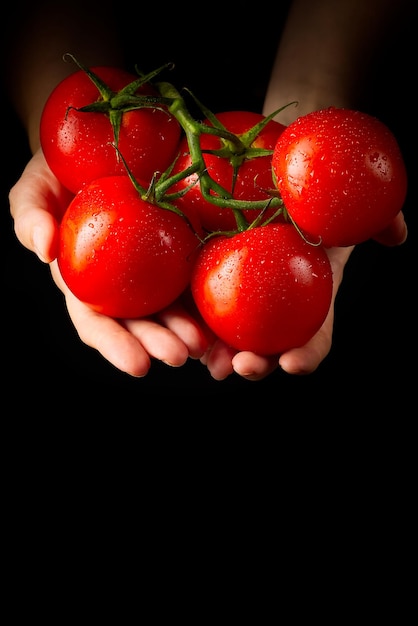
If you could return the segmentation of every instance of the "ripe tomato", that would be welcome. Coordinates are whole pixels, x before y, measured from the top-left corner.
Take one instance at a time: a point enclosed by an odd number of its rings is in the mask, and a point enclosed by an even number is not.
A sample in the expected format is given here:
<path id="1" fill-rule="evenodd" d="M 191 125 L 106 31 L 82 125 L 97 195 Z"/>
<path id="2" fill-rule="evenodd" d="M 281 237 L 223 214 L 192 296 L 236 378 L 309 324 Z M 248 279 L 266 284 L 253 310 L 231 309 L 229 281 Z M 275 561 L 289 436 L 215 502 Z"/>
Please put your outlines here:
<path id="1" fill-rule="evenodd" d="M 247 350 L 263 355 L 274 355 L 305 344 L 320 328 L 330 307 L 332 290 L 332 270 L 324 248 L 307 243 L 290 223 L 272 223 L 266 226 L 253 228 L 230 237 L 222 236 L 209 239 L 200 252 L 192 273 L 191 290 L 195 303 L 203 318 L 216 335 L 237 350 Z"/>
<path id="2" fill-rule="evenodd" d="M 126 174 L 126 170 L 114 147 L 114 136 L 109 114 L 98 112 L 82 112 L 76 110 L 100 100 L 98 89 L 82 69 L 62 80 L 51 93 L 44 107 L 40 124 L 40 140 L 45 157 L 50 168 L 64 186 L 75 193 L 86 183 L 101 177 L 119 174 Z M 180 124 L 169 112 L 158 108 L 143 108 L 122 113 L 118 147 L 134 176 L 139 180 L 150 181 L 155 171 L 164 171 L 174 160 L 182 132 Z M 99 76 L 113 92 L 117 92 L 139 78 L 119 68 L 107 67 L 95 67 L 91 70 Z M 157 95 L 156 90 L 148 84 L 143 86 L 137 91 L 137 95 Z"/>
<path id="3" fill-rule="evenodd" d="M 373 116 L 354 110 L 329 107 L 300 117 L 286 128 L 277 141 L 272 158 L 273 177 L 288 213 L 309 240 L 316 242 L 321 239 L 324 246 L 346 246 L 361 243 L 386 228 L 402 207 L 406 197 L 407 185 L 406 167 L 397 141 L 387 126 Z"/>
<path id="4" fill-rule="evenodd" d="M 271 168 L 271 155 L 245 158 L 239 167 L 235 183 L 233 183 L 234 168 L 231 162 L 231 156 L 221 156 L 203 153 L 203 158 L 210 176 L 227 191 L 233 194 L 234 199 L 254 201 L 270 199 L 267 190 L 272 189 Z M 183 203 L 187 205 L 194 205 L 200 218 L 203 228 L 210 232 L 236 229 L 236 222 L 233 212 L 230 208 L 221 208 L 211 203 L 202 196 L 199 180 L 199 175 L 195 173 L 185 178 L 172 188 L 173 192 L 184 188 L 193 185 L 185 195 L 176 203 L 181 207 Z M 261 114 L 249 111 L 226 111 L 215 114 L 217 118 L 227 130 L 237 135 L 245 141 L 245 134 L 266 117 Z M 285 126 L 271 119 L 247 148 L 260 148 L 272 151 L 279 136 L 283 131 Z M 180 143 L 179 155 L 171 174 L 183 171 L 192 164 L 187 138 L 185 136 Z M 203 133 L 200 137 L 200 145 L 202 151 L 222 149 L 223 145 L 222 139 L 214 135 Z M 250 223 L 257 217 L 258 211 L 248 209 L 243 212 Z M 266 217 L 270 215 L 275 211 L 266 211 Z M 206 124 L 211 125 L 209 121 L 205 120 Z"/>
<path id="5" fill-rule="evenodd" d="M 133 318 L 146 316 L 164 308 L 176 299 L 188 285 L 199 241 L 185 219 L 172 211 L 161 208 L 141 198 L 128 176 L 115 176 L 98 179 L 87 185 L 75 195 L 64 215 L 60 225 L 60 233 L 58 263 L 63 279 L 74 295 L 98 312 L 117 318 Z"/>

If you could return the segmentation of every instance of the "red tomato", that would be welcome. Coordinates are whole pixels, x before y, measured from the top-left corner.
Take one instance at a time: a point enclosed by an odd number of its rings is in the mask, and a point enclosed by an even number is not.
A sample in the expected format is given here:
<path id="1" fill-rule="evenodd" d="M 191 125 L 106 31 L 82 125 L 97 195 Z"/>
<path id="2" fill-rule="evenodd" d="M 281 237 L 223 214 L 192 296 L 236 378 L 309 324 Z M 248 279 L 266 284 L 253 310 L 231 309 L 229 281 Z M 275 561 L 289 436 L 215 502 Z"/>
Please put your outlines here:
<path id="1" fill-rule="evenodd" d="M 117 318 L 133 318 L 146 316 L 165 308 L 179 296 L 189 283 L 193 262 L 199 246 L 199 240 L 184 218 L 169 210 L 161 208 L 142 199 L 128 176 L 113 176 L 99 179 L 85 186 L 74 198 L 67 209 L 60 225 L 60 240 L 58 263 L 63 279 L 76 297 L 100 313 Z"/>
<path id="2" fill-rule="evenodd" d="M 272 188 L 271 167 L 271 155 L 245 158 L 239 167 L 235 183 L 233 185 L 233 166 L 231 162 L 231 156 L 220 156 L 204 153 L 203 158 L 210 176 L 227 191 L 233 194 L 234 199 L 251 201 L 268 200 L 270 196 L 267 191 Z M 182 189 L 192 184 L 190 190 L 177 203 L 180 207 L 182 203 L 195 206 L 203 227 L 210 232 L 236 229 L 236 221 L 232 210 L 228 208 L 222 208 L 215 205 L 203 198 L 199 182 L 199 175 L 195 173 L 185 178 L 172 188 L 173 192 Z M 246 111 L 227 111 L 216 114 L 216 117 L 226 129 L 244 140 L 244 134 L 265 118 L 262 114 Z M 279 136 L 283 131 L 285 126 L 271 119 L 247 148 L 260 148 L 272 151 Z M 185 170 L 192 162 L 186 137 L 180 142 L 179 157 L 175 164 L 172 174 Z M 219 137 L 209 134 L 203 133 L 200 138 L 201 151 L 218 150 L 224 145 Z M 243 212 L 250 223 L 256 218 L 258 211 L 250 209 Z M 275 211 L 266 211 L 266 217 L 270 215 Z M 212 125 L 206 119 L 205 124 Z"/>
<path id="3" fill-rule="evenodd" d="M 65 78 L 52 92 L 44 107 L 40 124 L 40 140 L 45 157 L 50 168 L 64 186 L 75 193 L 86 183 L 101 177 L 119 174 L 126 174 L 126 170 L 113 145 L 114 137 L 112 125 L 108 114 L 99 112 L 82 112 L 75 110 L 100 100 L 98 89 L 82 69 Z M 167 111 L 155 108 L 143 108 L 122 113 L 118 147 L 134 176 L 139 180 L 150 181 L 155 171 L 165 171 L 175 158 L 182 131 L 179 122 Z M 96 67 L 91 69 L 116 93 L 139 77 L 118 68 L 106 67 Z M 144 85 L 137 91 L 137 95 L 158 95 L 151 85 Z"/>
<path id="4" fill-rule="evenodd" d="M 386 228 L 402 207 L 406 198 L 407 184 L 406 167 L 398 144 L 393 134 L 379 119 L 358 111 L 331 107 L 300 117 L 281 134 L 275 147 L 272 160 L 273 177 L 288 213 L 309 240 L 316 242 L 321 239 L 324 246 L 346 246 L 361 243 Z"/>
<path id="5" fill-rule="evenodd" d="M 332 272 L 328 257 L 322 246 L 313 246 L 305 241 L 291 224 L 273 223 L 253 228 L 230 237 L 222 236 L 209 239 L 200 252 L 192 273 L 191 290 L 195 303 L 203 318 L 216 335 L 237 350 L 247 350 L 263 355 L 279 354 L 289 349 L 304 345 L 320 328 L 329 310 L 332 292 Z"/>

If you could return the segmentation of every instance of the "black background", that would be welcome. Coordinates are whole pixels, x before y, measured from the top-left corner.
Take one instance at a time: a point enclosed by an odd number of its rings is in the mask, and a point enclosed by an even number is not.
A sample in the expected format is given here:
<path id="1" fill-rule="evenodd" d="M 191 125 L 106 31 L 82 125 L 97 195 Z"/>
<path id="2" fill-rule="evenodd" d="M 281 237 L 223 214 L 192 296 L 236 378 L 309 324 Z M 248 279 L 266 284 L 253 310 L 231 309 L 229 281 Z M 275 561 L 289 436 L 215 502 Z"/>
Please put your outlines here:
<path id="1" fill-rule="evenodd" d="M 3 396 L 11 399 L 15 410 L 26 406 L 27 401 L 61 412 L 69 401 L 84 409 L 88 398 L 92 408 L 117 406 L 118 411 L 144 415 L 147 411 L 141 399 L 155 399 L 159 406 L 176 406 L 195 416 L 213 399 L 222 409 L 251 401 L 275 415 L 295 415 L 303 411 L 339 413 L 343 410 L 361 411 L 367 408 L 375 416 L 386 410 L 405 415 L 414 397 L 416 332 L 416 314 L 415 307 L 417 224 L 416 220 L 417 186 L 416 125 L 411 87 L 403 79 L 402 65 L 411 54 L 412 39 L 407 24 L 399 39 L 390 43 L 368 87 L 363 109 L 381 118 L 395 133 L 403 151 L 409 174 L 409 189 L 405 209 L 409 230 L 408 242 L 398 248 L 385 248 L 371 241 L 357 246 L 346 268 L 345 277 L 337 298 L 334 338 L 331 352 L 315 373 L 304 377 L 296 377 L 277 371 L 261 382 L 248 382 L 234 375 L 222 382 L 212 380 L 205 366 L 191 360 L 183 368 L 173 369 L 155 361 L 145 379 L 134 379 L 116 370 L 96 352 L 82 343 L 67 315 L 62 296 L 52 281 L 48 267 L 41 263 L 16 240 L 8 207 L 8 191 L 29 158 L 26 137 L 13 112 L 3 101 L 5 109 L 2 142 L 3 161 L 1 181 L 2 321 Z M 217 59 L 205 59 L 209 72 L 204 73 L 199 55 L 191 54 L 174 59 L 180 75 L 172 81 L 183 81 L 213 110 L 240 108 L 259 110 L 270 67 L 268 63 L 257 65 L 257 54 L 248 66 L 232 58 L 231 70 L 223 73 L 228 79 L 219 77 L 215 72 Z M 167 61 L 166 52 L 160 48 L 154 66 Z M 265 53 L 272 59 L 272 45 Z"/>

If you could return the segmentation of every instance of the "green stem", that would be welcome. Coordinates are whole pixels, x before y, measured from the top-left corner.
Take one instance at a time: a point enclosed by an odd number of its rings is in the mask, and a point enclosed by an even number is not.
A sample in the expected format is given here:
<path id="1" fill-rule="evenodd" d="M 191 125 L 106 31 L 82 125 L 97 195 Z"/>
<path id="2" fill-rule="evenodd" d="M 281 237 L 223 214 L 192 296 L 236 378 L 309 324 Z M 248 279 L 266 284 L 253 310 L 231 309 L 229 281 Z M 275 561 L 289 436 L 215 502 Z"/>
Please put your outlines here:
<path id="1" fill-rule="evenodd" d="M 211 178 L 207 170 L 200 145 L 200 136 L 204 133 L 214 134 L 233 144 L 235 150 L 241 149 L 241 142 L 237 136 L 224 129 L 211 127 L 194 119 L 190 113 L 183 98 L 172 84 L 167 82 L 161 82 L 156 85 L 165 103 L 171 102 L 168 106 L 169 111 L 178 121 L 185 133 L 191 156 L 192 166 L 183 172 L 181 177 L 176 177 L 176 181 L 198 172 L 202 196 L 211 203 L 222 208 L 230 208 L 234 213 L 238 230 L 242 231 L 247 229 L 249 225 L 242 212 L 245 209 L 262 210 L 266 208 L 266 200 L 254 201 L 236 200 L 231 196 L 233 195 Z M 269 207 L 279 209 L 284 205 L 279 197 L 273 197 L 268 200 Z M 174 181 L 174 177 L 166 179 L 164 186 L 167 190 Z"/>

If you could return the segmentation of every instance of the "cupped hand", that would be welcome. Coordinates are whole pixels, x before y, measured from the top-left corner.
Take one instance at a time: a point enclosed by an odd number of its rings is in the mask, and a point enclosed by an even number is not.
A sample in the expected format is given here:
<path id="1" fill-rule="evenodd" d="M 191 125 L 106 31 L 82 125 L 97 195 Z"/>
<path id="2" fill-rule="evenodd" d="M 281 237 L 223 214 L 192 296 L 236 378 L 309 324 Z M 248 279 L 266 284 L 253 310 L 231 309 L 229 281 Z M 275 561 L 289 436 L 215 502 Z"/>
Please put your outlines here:
<path id="1" fill-rule="evenodd" d="M 58 235 L 58 223 L 67 206 L 74 195 L 61 185 L 49 168 L 45 160 L 41 149 L 39 149 L 27 164 L 19 179 L 11 189 L 9 193 L 10 212 L 14 220 L 14 228 L 17 237 L 22 244 L 37 255 L 41 261 L 48 263 L 57 257 Z"/>
<path id="2" fill-rule="evenodd" d="M 64 294 L 69 315 L 82 341 L 100 352 L 102 356 L 120 370 L 134 376 L 143 376 L 147 374 L 153 358 L 160 360 L 174 367 L 182 366 L 189 357 L 199 359 L 207 348 L 207 339 L 196 321 L 179 300 L 158 314 L 148 318 L 127 320 L 116 320 L 97 313 L 76 298 L 69 290 L 62 279 L 56 259 L 58 248 L 58 223 L 73 195 L 60 184 L 47 165 L 41 150 L 38 150 L 27 165 L 19 179 L 9 193 L 10 208 L 17 237 L 24 246 L 35 253 L 44 262 L 50 264 L 51 274 L 57 286 Z"/>
<path id="3" fill-rule="evenodd" d="M 264 357 L 250 352 L 238 352 L 226 345 L 220 339 L 213 339 L 208 350 L 200 360 L 206 365 L 213 378 L 220 380 L 224 379 L 234 372 L 247 380 L 257 381 L 263 379 L 278 368 L 290 374 L 299 375 L 310 374 L 314 372 L 329 353 L 332 345 L 335 299 L 343 278 L 344 268 L 355 246 L 340 248 L 331 248 L 327 250 L 333 273 L 333 290 L 331 304 L 327 317 L 319 330 L 304 346 L 292 349 L 280 355 Z M 386 246 L 392 246 L 401 245 L 407 239 L 407 227 L 403 212 L 400 212 L 386 229 L 375 236 L 374 240 Z"/>
<path id="4" fill-rule="evenodd" d="M 333 296 L 328 315 L 321 328 L 306 345 L 272 357 L 263 357 L 250 352 L 238 352 L 211 335 L 194 311 L 180 299 L 159 314 L 148 318 L 125 320 L 117 320 L 98 314 L 74 297 L 63 281 L 56 261 L 58 241 L 58 223 L 73 195 L 61 186 L 46 164 L 42 151 L 38 149 L 9 193 L 10 208 L 17 237 L 24 246 L 35 253 L 44 262 L 49 263 L 53 279 L 64 295 L 70 317 L 82 341 L 99 352 L 117 368 L 133 376 L 146 376 L 153 357 L 175 367 L 183 365 L 188 357 L 199 359 L 206 365 L 213 378 L 222 380 L 234 372 L 249 380 L 261 380 L 279 367 L 290 374 L 309 374 L 316 370 L 331 349 L 334 318 L 335 299 L 343 277 L 343 272 L 353 248 L 331 248 L 328 252 L 333 272 Z M 396 217 L 388 228 L 375 236 L 375 240 L 386 246 L 400 245 L 407 238 L 407 229 L 402 211 Z"/>
<path id="5" fill-rule="evenodd" d="M 189 358 L 199 359 L 207 348 L 207 339 L 198 324 L 182 304 L 180 299 L 156 315 L 144 318 L 117 320 L 97 313 L 74 296 L 63 282 L 56 259 L 50 266 L 54 281 L 64 294 L 69 315 L 81 339 L 84 343 L 100 352 L 102 356 L 118 369 L 133 376 L 142 377 L 147 374 L 152 364 L 152 357 L 174 367 L 182 366 Z"/>
<path id="6" fill-rule="evenodd" d="M 330 308 L 327 316 L 322 326 L 309 342 L 302 347 L 292 349 L 280 355 L 262 356 L 246 351 L 238 352 L 227 346 L 220 340 L 215 340 L 201 360 L 208 368 L 212 376 L 218 380 L 222 380 L 234 372 L 247 380 L 257 381 L 263 379 L 279 367 L 290 374 L 308 374 L 313 372 L 327 355 L 331 349 L 334 315 L 334 308 L 335 298 L 342 279 L 344 267 L 354 247 L 334 248 L 327 250 L 333 273 L 333 290 Z"/>

